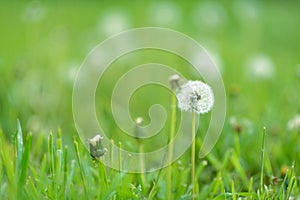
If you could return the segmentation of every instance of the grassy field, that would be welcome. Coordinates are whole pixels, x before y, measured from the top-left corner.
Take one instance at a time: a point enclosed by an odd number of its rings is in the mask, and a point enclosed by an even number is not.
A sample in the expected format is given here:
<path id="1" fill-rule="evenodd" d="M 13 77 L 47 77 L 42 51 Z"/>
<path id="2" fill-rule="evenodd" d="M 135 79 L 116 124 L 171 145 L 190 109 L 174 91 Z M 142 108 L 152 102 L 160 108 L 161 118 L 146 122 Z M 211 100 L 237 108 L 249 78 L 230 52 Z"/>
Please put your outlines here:
<path id="1" fill-rule="evenodd" d="M 1 199 L 166 199 L 167 191 L 167 169 L 144 174 L 125 173 L 110 169 L 98 161 L 93 160 L 77 134 L 72 115 L 72 90 L 76 74 L 83 60 L 94 47 L 108 37 L 123 30 L 149 26 L 161 26 L 179 31 L 193 38 L 205 47 L 220 69 L 225 86 L 227 97 L 227 108 L 226 119 L 221 136 L 213 150 L 203 159 L 196 158 L 196 189 L 197 199 L 300 199 L 299 172 L 300 156 L 299 121 L 293 120 L 300 112 L 299 92 L 300 88 L 300 14 L 298 1 L 279 2 L 275 1 L 190 1 L 186 2 L 168 1 L 101 2 L 66 1 L 60 2 L 19 2 L 0 1 L 0 194 Z M 145 50 L 133 53 L 114 62 L 104 75 L 96 94 L 98 119 L 103 122 L 103 127 L 115 144 L 121 144 L 124 149 L 138 151 L 135 139 L 128 136 L 117 126 L 110 108 L 112 88 L 121 76 L 132 67 L 145 63 L 156 62 L 170 66 L 191 79 L 202 79 L 190 70 L 183 70 L 182 66 L 188 66 L 187 62 L 169 53 Z M 172 94 L 164 88 L 149 85 L 137 90 L 132 97 L 129 105 L 132 118 L 143 117 L 146 124 L 150 122 L 148 111 L 152 104 L 158 103 L 164 106 L 170 119 Z M 190 151 L 186 151 L 172 166 L 172 199 L 191 199 L 191 159 Z M 145 141 L 145 148 L 148 152 L 168 142 L 171 123 L 169 119 L 157 136 Z M 204 133 L 209 124 L 210 114 L 202 116 L 196 140 L 196 152 L 199 152 Z M 266 127 L 265 143 L 263 143 L 264 127 Z"/>

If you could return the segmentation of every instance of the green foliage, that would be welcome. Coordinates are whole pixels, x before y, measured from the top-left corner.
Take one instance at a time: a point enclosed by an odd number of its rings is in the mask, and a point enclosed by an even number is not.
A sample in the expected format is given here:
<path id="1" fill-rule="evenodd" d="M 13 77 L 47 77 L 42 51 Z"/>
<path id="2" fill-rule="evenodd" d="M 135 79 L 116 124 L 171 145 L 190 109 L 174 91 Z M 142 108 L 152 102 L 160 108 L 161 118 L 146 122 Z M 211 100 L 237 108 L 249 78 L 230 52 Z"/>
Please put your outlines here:
<path id="1" fill-rule="evenodd" d="M 163 177 L 167 177 L 167 168 L 159 171 L 150 173 L 145 176 L 147 184 L 142 188 L 142 183 L 138 174 L 125 173 L 106 168 L 100 160 L 94 160 L 84 148 L 78 140 L 74 139 L 75 159 L 69 156 L 67 145 L 62 150 L 63 142 L 59 132 L 55 140 L 51 132 L 48 137 L 48 151 L 42 150 L 41 155 L 42 161 L 35 162 L 37 158 L 33 158 L 32 141 L 32 134 L 27 134 L 26 139 L 23 143 L 23 135 L 19 120 L 17 126 L 17 132 L 14 138 L 14 142 L 10 142 L 6 140 L 1 130 L 0 133 L 0 140 L 1 144 L 0 149 L 1 154 L 0 165 L 1 173 L 0 179 L 1 183 L 0 194 L 2 199 L 41 199 L 45 198 L 54 199 L 78 199 L 82 198 L 103 199 L 163 199 L 166 192 L 165 181 Z M 295 167 L 294 163 L 286 169 L 284 178 L 273 176 L 273 180 L 266 182 L 270 175 L 259 174 L 263 177 L 263 188 L 261 188 L 257 178 L 258 173 L 251 177 L 240 164 L 241 160 L 237 157 L 237 153 L 230 148 L 222 159 L 218 160 L 218 164 L 214 166 L 213 162 L 202 161 L 197 165 L 195 174 L 197 191 L 199 199 L 234 199 L 242 198 L 257 199 L 288 199 L 291 197 L 300 198 L 300 191 L 298 175 L 295 171 Z M 174 182 L 172 185 L 172 192 L 175 199 L 191 199 L 190 195 L 191 189 L 189 179 L 190 175 L 188 165 L 177 161 L 172 167 Z M 203 177 L 208 173 L 215 173 L 214 177 L 210 174 L 211 181 L 207 182 L 203 182 Z M 263 146 L 263 149 L 267 150 L 267 148 Z M 12 157 L 11 152 L 14 152 Z"/>

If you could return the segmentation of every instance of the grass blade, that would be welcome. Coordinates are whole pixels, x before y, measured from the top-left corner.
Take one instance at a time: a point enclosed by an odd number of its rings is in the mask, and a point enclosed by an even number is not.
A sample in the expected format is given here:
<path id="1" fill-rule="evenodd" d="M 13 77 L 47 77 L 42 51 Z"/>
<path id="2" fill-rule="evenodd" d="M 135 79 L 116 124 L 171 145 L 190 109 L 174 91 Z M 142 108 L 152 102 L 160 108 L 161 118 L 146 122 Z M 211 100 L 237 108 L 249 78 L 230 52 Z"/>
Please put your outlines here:
<path id="1" fill-rule="evenodd" d="M 74 145 L 76 153 L 76 155 L 79 167 L 81 177 L 83 184 L 85 195 L 88 196 L 87 188 L 87 184 L 86 183 L 84 170 L 82 164 L 80 155 L 78 142 L 75 139 L 74 141 Z"/>
<path id="2" fill-rule="evenodd" d="M 15 140 L 16 156 L 16 166 L 15 171 L 16 169 L 15 183 L 17 184 L 20 178 L 20 176 L 22 165 L 23 147 L 23 139 L 22 130 L 19 119 L 17 119 L 17 131 L 15 136 Z"/>
<path id="3" fill-rule="evenodd" d="M 266 131 L 266 127 L 264 127 L 263 130 L 262 139 L 261 154 L 261 167 L 260 182 L 260 187 L 261 193 L 262 195 L 264 191 L 263 187 L 264 189 L 264 179 L 263 181 L 264 177 L 264 162 L 265 158 L 264 160 L 265 156 L 265 141 Z"/>
<path id="4" fill-rule="evenodd" d="M 18 182 L 18 195 L 21 192 L 25 184 L 27 173 L 28 166 L 31 149 L 32 135 L 33 134 L 28 134 L 27 137 L 26 141 L 25 148 L 22 158 L 20 173 L 20 176 Z"/>

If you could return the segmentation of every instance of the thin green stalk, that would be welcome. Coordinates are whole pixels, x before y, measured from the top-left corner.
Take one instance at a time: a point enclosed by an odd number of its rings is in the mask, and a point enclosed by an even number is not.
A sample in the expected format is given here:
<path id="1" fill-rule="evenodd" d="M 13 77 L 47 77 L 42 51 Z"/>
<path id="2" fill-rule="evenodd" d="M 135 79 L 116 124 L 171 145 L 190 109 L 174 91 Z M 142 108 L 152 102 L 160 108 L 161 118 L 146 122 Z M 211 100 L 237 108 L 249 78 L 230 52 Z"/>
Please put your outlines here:
<path id="1" fill-rule="evenodd" d="M 261 153 L 261 167 L 260 182 L 260 186 L 261 194 L 263 194 L 263 189 L 264 179 L 263 181 L 264 175 L 264 165 L 265 149 L 265 141 L 266 131 L 266 127 L 264 127 L 263 130 L 262 140 Z"/>
<path id="2" fill-rule="evenodd" d="M 62 142 L 62 138 L 61 129 L 58 129 L 58 131 L 56 141 L 57 147 L 55 153 L 55 198 L 61 198 L 62 190 L 58 190 L 59 186 L 63 184 L 61 180 L 61 176 L 63 176 L 62 170 L 63 165 L 63 161 L 64 157 L 63 158 Z"/>
<path id="3" fill-rule="evenodd" d="M 195 113 L 193 110 L 192 115 L 192 141 L 191 158 L 191 177 L 192 193 L 192 199 L 194 199 L 195 191 L 195 186 L 194 188 L 195 182 L 195 141 L 196 137 L 195 139 L 196 134 L 195 125 Z"/>
<path id="4" fill-rule="evenodd" d="M 242 180 L 244 185 L 246 186 L 249 185 L 249 181 L 245 171 L 242 166 L 239 158 L 236 153 L 237 152 L 233 152 L 231 156 L 231 160 L 230 158 L 231 163 L 235 169 L 235 170 L 239 176 L 240 176 Z"/>
<path id="5" fill-rule="evenodd" d="M 110 140 L 111 144 L 110 153 L 111 163 L 113 167 L 114 165 L 114 140 L 112 139 Z M 110 178 L 111 180 L 113 175 L 113 170 L 110 170 L 110 176 L 109 174 Z"/>
<path id="6" fill-rule="evenodd" d="M 84 171 L 81 161 L 79 149 L 78 142 L 76 141 L 74 141 L 75 151 L 76 151 L 76 155 L 78 162 L 78 166 L 79 164 L 81 178 L 83 182 L 84 191 L 87 197 L 88 195 L 86 183 Z"/>
<path id="7" fill-rule="evenodd" d="M 108 184 L 108 180 L 106 172 L 106 168 L 104 164 L 103 163 L 102 158 L 99 159 L 101 160 L 97 160 L 98 166 L 98 171 L 99 175 L 98 177 L 99 183 L 99 187 L 101 187 L 101 189 L 99 191 L 99 195 L 100 199 L 103 199 L 104 197 L 107 193 L 108 187 L 109 189 Z"/>
<path id="8" fill-rule="evenodd" d="M 171 125 L 170 129 L 169 146 L 169 157 L 168 155 L 169 161 L 169 165 L 167 169 L 167 196 L 166 194 L 167 199 L 172 199 L 172 166 L 173 150 L 174 148 L 173 143 L 172 139 L 173 140 L 175 132 L 176 120 L 176 97 L 174 94 L 172 98 L 172 102 L 171 107 L 172 107 L 171 114 Z"/>
<path id="9" fill-rule="evenodd" d="M 27 172 L 28 168 L 29 160 L 31 148 L 32 139 L 32 135 L 33 134 L 29 133 L 26 140 L 25 147 L 22 158 L 21 170 L 20 175 L 18 182 L 18 193 L 19 195 L 25 185 L 27 176 Z"/>
<path id="10" fill-rule="evenodd" d="M 15 163 L 11 162 L 11 152 L 12 150 L 9 144 L 5 141 L 4 137 L 5 137 L 1 129 L 0 130 L 0 160 L 2 167 L 3 171 L 7 172 L 6 173 L 6 178 L 7 182 L 5 184 L 3 181 L 3 184 L 0 189 L 2 191 L 0 191 L 3 197 L 4 196 L 6 192 L 10 195 L 12 199 L 15 199 L 16 194 L 15 190 L 16 190 L 15 176 L 16 176 L 13 164 Z M 1 172 L 3 175 L 2 171 L 1 169 Z"/>
<path id="11" fill-rule="evenodd" d="M 67 189 L 66 184 L 67 186 L 68 172 L 69 169 L 68 164 L 68 146 L 65 146 L 64 149 L 63 155 L 64 157 L 63 172 L 64 173 L 63 178 L 64 176 L 63 183 L 63 187 L 64 199 L 66 199 L 67 198 L 66 193 L 66 187 Z"/>
<path id="12" fill-rule="evenodd" d="M 240 158 L 240 144 L 239 133 L 235 131 L 234 134 L 234 144 L 236 153 L 239 158 Z"/>
<path id="13" fill-rule="evenodd" d="M 249 182 L 248 189 L 248 193 L 252 195 L 250 197 L 252 200 L 253 196 L 252 194 L 253 192 L 253 177 L 251 177 Z"/>
<path id="14" fill-rule="evenodd" d="M 23 137 L 22 130 L 19 119 L 17 119 L 17 132 L 15 136 L 15 140 L 16 154 L 16 169 L 15 184 L 17 184 L 19 180 L 22 166 L 23 147 Z"/>
<path id="15" fill-rule="evenodd" d="M 108 188 L 108 180 L 106 172 L 106 168 L 104 164 L 103 165 L 102 161 L 99 161 L 99 173 L 101 178 L 103 178 L 104 186 L 105 193 Z"/>
<path id="16" fill-rule="evenodd" d="M 72 191 L 73 183 L 72 185 L 73 178 L 75 171 L 75 162 L 76 162 L 75 160 L 71 160 L 70 169 L 68 175 L 66 186 L 65 199 L 72 199 L 74 198 L 70 198 L 73 196 L 69 196 L 73 194 Z"/>
<path id="17" fill-rule="evenodd" d="M 146 184 L 145 172 L 144 160 L 142 156 L 140 156 L 140 163 L 141 171 L 142 171 L 140 175 L 143 188 L 144 190 L 146 186 Z M 139 142 L 139 153 L 142 154 L 144 153 L 143 143 L 141 142 Z"/>
<path id="18" fill-rule="evenodd" d="M 50 169 L 51 178 L 53 181 L 51 183 L 51 190 L 49 191 L 57 191 L 55 190 L 56 186 L 55 184 L 56 182 L 54 181 L 55 177 L 55 162 L 54 157 L 55 159 L 54 153 L 55 149 L 54 148 L 53 135 L 51 131 L 48 139 L 48 158 Z"/>
<path id="19" fill-rule="evenodd" d="M 121 174 L 122 170 L 122 144 L 123 143 L 119 142 L 119 176 Z M 124 195 L 123 191 L 125 190 L 121 190 L 120 193 L 121 196 L 125 196 Z M 123 185 L 123 179 L 119 180 L 121 181 L 121 185 Z"/>
<path id="20" fill-rule="evenodd" d="M 232 200 L 236 200 L 237 199 L 235 189 L 234 180 L 231 180 L 231 190 L 232 196 Z"/>
<path id="21" fill-rule="evenodd" d="M 119 173 L 121 173 L 122 169 L 122 154 L 121 156 L 122 152 L 122 144 L 123 143 L 119 142 Z"/>
<path id="22" fill-rule="evenodd" d="M 291 197 L 293 189 L 295 186 L 297 182 L 297 179 L 294 175 L 291 179 L 287 188 L 287 195 L 286 199 L 291 199 Z"/>
<path id="23" fill-rule="evenodd" d="M 143 118 L 140 117 L 135 120 L 136 125 L 135 130 L 136 141 L 137 141 L 139 153 L 140 155 L 140 159 L 139 159 L 141 171 L 140 176 L 140 180 L 142 184 L 142 188 L 145 189 L 146 185 L 145 170 L 145 166 L 143 156 L 142 156 L 144 152 L 144 146 L 143 142 L 140 138 L 140 135 L 142 135 L 142 131 L 141 126 L 143 122 Z"/>
<path id="24" fill-rule="evenodd" d="M 57 137 L 57 148 L 58 150 L 62 150 L 62 135 L 60 127 L 58 130 Z"/>
<path id="25" fill-rule="evenodd" d="M 57 149 L 56 151 L 55 160 L 55 187 L 56 185 L 55 190 L 56 199 L 57 198 L 61 197 L 60 196 L 60 190 L 58 188 L 60 184 L 61 186 L 61 178 L 62 180 L 61 176 L 63 175 L 62 172 L 63 156 L 63 151 L 61 149 Z"/>
<path id="26" fill-rule="evenodd" d="M 49 137 L 48 141 L 48 145 L 49 161 L 50 168 L 52 179 L 54 176 L 54 154 L 53 139 L 53 135 L 51 131 Z"/>

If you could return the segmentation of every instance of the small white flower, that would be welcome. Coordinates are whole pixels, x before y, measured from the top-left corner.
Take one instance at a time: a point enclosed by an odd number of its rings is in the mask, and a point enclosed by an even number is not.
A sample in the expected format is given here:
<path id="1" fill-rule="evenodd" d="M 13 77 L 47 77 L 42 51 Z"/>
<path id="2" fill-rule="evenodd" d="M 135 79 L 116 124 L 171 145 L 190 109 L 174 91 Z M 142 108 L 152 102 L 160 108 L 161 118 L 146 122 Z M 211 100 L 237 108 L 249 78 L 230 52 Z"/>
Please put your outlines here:
<path id="1" fill-rule="evenodd" d="M 245 71 L 245 75 L 251 80 L 266 80 L 270 79 L 274 77 L 276 73 L 276 69 L 273 61 L 270 57 L 264 54 L 255 54 L 248 59 L 245 65 L 246 69 Z"/>
<path id="2" fill-rule="evenodd" d="M 300 115 L 296 115 L 296 116 L 288 121 L 287 128 L 290 130 L 295 130 L 300 132 Z"/>
<path id="3" fill-rule="evenodd" d="M 181 86 L 178 90 L 177 96 L 178 102 L 178 106 L 181 110 L 186 111 L 192 112 L 193 111 L 199 114 L 201 114 L 209 112 L 213 106 L 214 102 L 214 97 L 212 89 L 206 84 L 200 81 L 188 81 L 187 83 Z"/>
<path id="4" fill-rule="evenodd" d="M 97 30 L 99 34 L 100 35 L 104 34 L 106 36 L 110 36 L 121 32 L 127 29 L 131 26 L 131 20 L 127 12 L 124 10 L 117 8 L 116 9 L 108 10 L 102 14 L 97 26 Z"/>
<path id="5" fill-rule="evenodd" d="M 156 26 L 169 27 L 174 27 L 178 26 L 181 22 L 182 18 L 182 14 L 181 7 L 177 5 L 175 1 L 152 1 L 154 2 L 149 5 L 149 19 L 151 24 Z"/>

